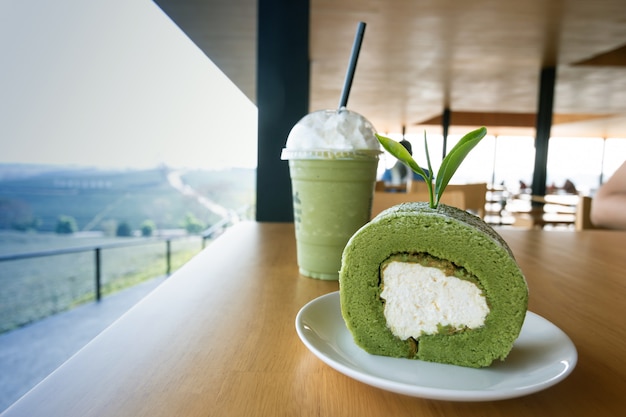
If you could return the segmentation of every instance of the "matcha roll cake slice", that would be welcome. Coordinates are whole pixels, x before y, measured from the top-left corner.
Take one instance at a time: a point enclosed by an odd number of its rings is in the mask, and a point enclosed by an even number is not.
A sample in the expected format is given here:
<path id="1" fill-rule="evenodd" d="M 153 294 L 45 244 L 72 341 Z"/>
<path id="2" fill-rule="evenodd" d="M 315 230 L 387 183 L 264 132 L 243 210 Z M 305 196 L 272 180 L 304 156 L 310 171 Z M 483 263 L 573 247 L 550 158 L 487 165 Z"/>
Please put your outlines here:
<path id="1" fill-rule="evenodd" d="M 357 231 L 347 244 L 343 253 L 339 282 L 342 315 L 357 345 L 372 354 L 415 359 L 472 367 L 487 367 L 495 360 L 504 360 L 518 337 L 527 311 L 528 293 L 526 281 L 507 244 L 493 229 L 479 218 L 459 209 L 441 204 L 434 208 L 425 203 L 406 203 L 388 209 Z"/>

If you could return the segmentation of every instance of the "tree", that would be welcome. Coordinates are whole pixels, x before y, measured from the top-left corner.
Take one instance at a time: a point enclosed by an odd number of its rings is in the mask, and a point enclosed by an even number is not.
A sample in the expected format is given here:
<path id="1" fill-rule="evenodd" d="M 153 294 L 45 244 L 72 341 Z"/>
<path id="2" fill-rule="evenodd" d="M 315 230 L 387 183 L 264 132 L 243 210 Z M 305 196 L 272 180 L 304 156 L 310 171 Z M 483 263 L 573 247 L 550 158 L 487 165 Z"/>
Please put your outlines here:
<path id="1" fill-rule="evenodd" d="M 155 231 L 156 227 L 155 223 L 151 220 L 148 219 L 143 222 L 140 228 L 141 232 L 142 237 L 151 237 Z"/>
<path id="2" fill-rule="evenodd" d="M 41 219 L 33 215 L 33 211 L 29 204 L 20 200 L 0 197 L 0 229 L 12 229 L 22 231 L 36 230 L 40 227 L 42 223 Z"/>
<path id="3" fill-rule="evenodd" d="M 101 222 L 101 228 L 106 237 L 107 236 L 112 237 L 116 235 L 117 227 L 117 221 L 113 219 L 108 219 Z"/>
<path id="4" fill-rule="evenodd" d="M 132 229 L 129 223 L 125 221 L 122 221 L 122 222 L 118 224 L 116 231 L 116 236 L 121 237 L 128 237 L 132 236 Z"/>
<path id="5" fill-rule="evenodd" d="M 34 231 L 38 230 L 42 223 L 41 219 L 37 217 L 32 217 L 32 218 L 19 222 L 15 222 L 12 224 L 12 228 L 19 231 Z"/>
<path id="6" fill-rule="evenodd" d="M 62 215 L 58 217 L 56 226 L 55 231 L 59 234 L 71 234 L 77 231 L 78 229 L 76 221 L 72 216 Z"/>
<path id="7" fill-rule="evenodd" d="M 184 227 L 188 234 L 198 234 L 203 231 L 205 227 L 203 223 L 192 213 L 187 213 L 184 220 Z"/>

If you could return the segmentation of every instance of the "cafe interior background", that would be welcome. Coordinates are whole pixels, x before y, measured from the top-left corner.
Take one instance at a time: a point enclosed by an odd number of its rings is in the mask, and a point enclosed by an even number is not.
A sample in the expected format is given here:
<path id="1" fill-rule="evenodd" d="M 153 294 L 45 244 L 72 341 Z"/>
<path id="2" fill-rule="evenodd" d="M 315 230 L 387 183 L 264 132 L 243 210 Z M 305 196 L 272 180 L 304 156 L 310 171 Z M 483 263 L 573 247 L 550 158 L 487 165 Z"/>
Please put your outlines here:
<path id="1" fill-rule="evenodd" d="M 403 130 L 416 151 L 417 161 L 424 133 L 429 136 L 434 155 L 442 147 L 446 135 L 448 151 L 462 133 L 485 124 L 489 135 L 459 172 L 455 181 L 504 184 L 513 191 L 519 191 L 521 182 L 532 186 L 533 195 L 559 190 L 569 179 L 581 194 L 590 195 L 623 162 L 626 151 L 626 14 L 621 0 L 583 1 L 505 1 L 325 0 L 312 0 L 301 6 L 277 2 L 257 15 L 256 1 L 240 0 L 225 2 L 156 0 L 157 4 L 259 108 L 259 153 L 257 203 L 258 220 L 288 220 L 288 196 L 270 192 L 266 185 L 283 183 L 288 191 L 287 167 L 275 161 L 289 129 L 305 112 L 338 106 L 357 23 L 363 20 L 367 25 L 347 107 L 366 116 L 379 132 L 401 139 Z M 279 19 L 292 21 L 294 36 L 278 36 L 266 28 Z M 388 156 L 383 158 L 386 167 L 393 163 Z"/>

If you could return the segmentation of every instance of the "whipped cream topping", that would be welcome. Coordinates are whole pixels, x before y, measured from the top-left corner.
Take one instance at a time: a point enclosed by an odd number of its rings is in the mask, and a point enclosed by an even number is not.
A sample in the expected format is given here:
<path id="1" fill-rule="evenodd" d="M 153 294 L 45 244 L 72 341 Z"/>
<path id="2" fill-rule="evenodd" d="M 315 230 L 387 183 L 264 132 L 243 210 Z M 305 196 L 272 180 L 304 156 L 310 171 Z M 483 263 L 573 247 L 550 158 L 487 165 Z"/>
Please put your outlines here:
<path id="1" fill-rule="evenodd" d="M 335 150 L 339 151 L 362 150 L 379 150 L 380 146 L 371 123 L 361 115 L 355 112 L 343 108 L 338 110 L 322 110 L 311 113 L 302 118 L 292 129 L 287 139 L 286 150 Z"/>

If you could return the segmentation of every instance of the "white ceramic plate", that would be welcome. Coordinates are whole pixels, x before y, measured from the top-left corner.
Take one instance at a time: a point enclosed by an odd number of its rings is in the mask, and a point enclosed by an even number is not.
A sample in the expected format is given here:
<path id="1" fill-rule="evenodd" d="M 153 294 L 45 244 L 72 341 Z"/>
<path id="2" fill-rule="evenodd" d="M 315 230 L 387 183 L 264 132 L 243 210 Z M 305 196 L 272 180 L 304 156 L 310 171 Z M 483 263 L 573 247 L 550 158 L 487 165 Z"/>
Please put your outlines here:
<path id="1" fill-rule="evenodd" d="M 543 390 L 558 383 L 571 373 L 577 363 L 577 352 L 575 346 L 566 334 L 549 321 L 529 311 L 520 335 L 506 360 L 495 362 L 490 367 L 478 369 L 406 359 L 392 358 L 368 354 L 356 345 L 341 316 L 339 293 L 333 292 L 311 301 L 300 310 L 296 318 L 296 329 L 299 336 L 308 349 L 324 362 L 339 372 L 366 384 L 390 391 L 411 396 L 433 399 L 457 401 L 488 401 L 519 397 Z"/>

